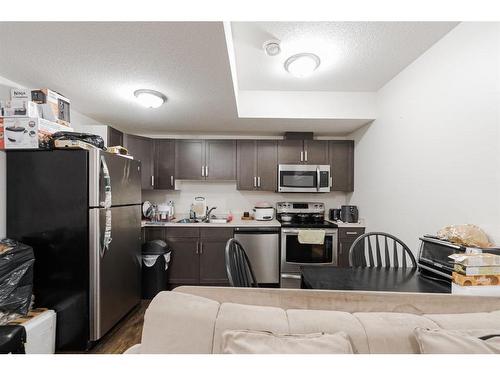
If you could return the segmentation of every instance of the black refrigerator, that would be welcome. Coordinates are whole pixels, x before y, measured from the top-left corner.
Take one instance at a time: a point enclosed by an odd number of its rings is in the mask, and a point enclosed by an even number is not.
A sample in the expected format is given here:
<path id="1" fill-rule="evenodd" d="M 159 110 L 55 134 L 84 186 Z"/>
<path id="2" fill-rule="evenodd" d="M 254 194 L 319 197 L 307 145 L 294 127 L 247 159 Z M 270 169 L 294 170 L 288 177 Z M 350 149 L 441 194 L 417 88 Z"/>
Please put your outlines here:
<path id="1" fill-rule="evenodd" d="M 74 350 L 87 349 L 107 332 L 140 301 L 141 281 L 141 180 L 140 162 L 99 150 L 12 151 L 7 153 L 7 236 L 32 246 L 35 254 L 34 285 L 35 306 L 53 308 L 57 313 L 56 346 L 57 350 Z"/>

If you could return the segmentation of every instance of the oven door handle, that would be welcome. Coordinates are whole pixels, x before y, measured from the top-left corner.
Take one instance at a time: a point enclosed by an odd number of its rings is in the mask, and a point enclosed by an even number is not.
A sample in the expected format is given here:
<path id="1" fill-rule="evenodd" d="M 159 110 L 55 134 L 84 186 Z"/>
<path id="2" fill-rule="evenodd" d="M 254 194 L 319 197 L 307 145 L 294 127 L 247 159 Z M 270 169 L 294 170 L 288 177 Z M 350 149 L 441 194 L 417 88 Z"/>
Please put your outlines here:
<path id="1" fill-rule="evenodd" d="M 282 273 L 281 276 L 281 278 L 286 279 L 292 279 L 301 280 L 301 276 L 300 275 L 292 274 Z"/>
<path id="2" fill-rule="evenodd" d="M 309 229 L 318 230 L 325 230 L 325 235 L 333 235 L 337 234 L 338 230 L 337 229 L 331 230 L 320 228 L 306 228 L 305 230 Z M 298 234 L 300 230 L 301 229 L 282 229 L 281 232 L 286 235 L 289 234 Z"/>

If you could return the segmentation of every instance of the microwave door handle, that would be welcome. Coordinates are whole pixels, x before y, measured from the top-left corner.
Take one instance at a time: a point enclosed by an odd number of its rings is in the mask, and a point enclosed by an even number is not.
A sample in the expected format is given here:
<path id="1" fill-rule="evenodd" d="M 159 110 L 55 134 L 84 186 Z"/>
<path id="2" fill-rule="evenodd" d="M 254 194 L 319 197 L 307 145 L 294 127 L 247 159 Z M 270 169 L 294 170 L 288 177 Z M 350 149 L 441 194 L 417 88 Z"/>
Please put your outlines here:
<path id="1" fill-rule="evenodd" d="M 319 193 L 320 189 L 320 176 L 321 178 L 320 170 L 319 166 L 316 167 L 317 181 L 317 190 Z"/>

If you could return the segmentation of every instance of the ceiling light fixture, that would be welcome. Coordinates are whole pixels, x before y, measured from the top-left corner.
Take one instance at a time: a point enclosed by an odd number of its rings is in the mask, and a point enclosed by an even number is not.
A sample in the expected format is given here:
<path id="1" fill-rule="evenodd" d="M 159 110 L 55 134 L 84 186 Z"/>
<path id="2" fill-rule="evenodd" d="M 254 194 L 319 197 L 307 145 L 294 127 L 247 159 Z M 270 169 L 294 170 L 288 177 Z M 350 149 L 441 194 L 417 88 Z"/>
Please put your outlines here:
<path id="1" fill-rule="evenodd" d="M 292 55 L 285 61 L 284 66 L 285 70 L 294 76 L 300 78 L 306 77 L 310 75 L 319 67 L 320 63 L 320 59 L 317 55 L 310 53 L 299 53 L 301 54 Z"/>
<path id="2" fill-rule="evenodd" d="M 167 99 L 165 95 L 160 92 L 154 90 L 144 89 L 139 89 L 134 92 L 134 95 L 137 101 L 143 106 L 147 108 L 157 108 L 164 104 Z"/>
<path id="3" fill-rule="evenodd" d="M 281 52 L 280 41 L 275 39 L 274 39 L 264 42 L 263 47 L 265 53 L 269 56 L 275 56 L 279 54 Z"/>

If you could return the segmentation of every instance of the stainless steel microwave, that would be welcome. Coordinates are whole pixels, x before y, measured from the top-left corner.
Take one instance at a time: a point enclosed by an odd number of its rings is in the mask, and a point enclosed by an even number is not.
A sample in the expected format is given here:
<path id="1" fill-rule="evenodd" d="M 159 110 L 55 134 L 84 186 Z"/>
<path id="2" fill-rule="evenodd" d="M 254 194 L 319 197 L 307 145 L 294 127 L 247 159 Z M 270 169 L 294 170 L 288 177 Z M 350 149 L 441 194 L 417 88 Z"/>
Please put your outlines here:
<path id="1" fill-rule="evenodd" d="M 330 192 L 331 182 L 330 169 L 330 165 L 311 165 L 301 164 L 297 165 L 281 164 L 278 167 L 278 192 Z"/>

